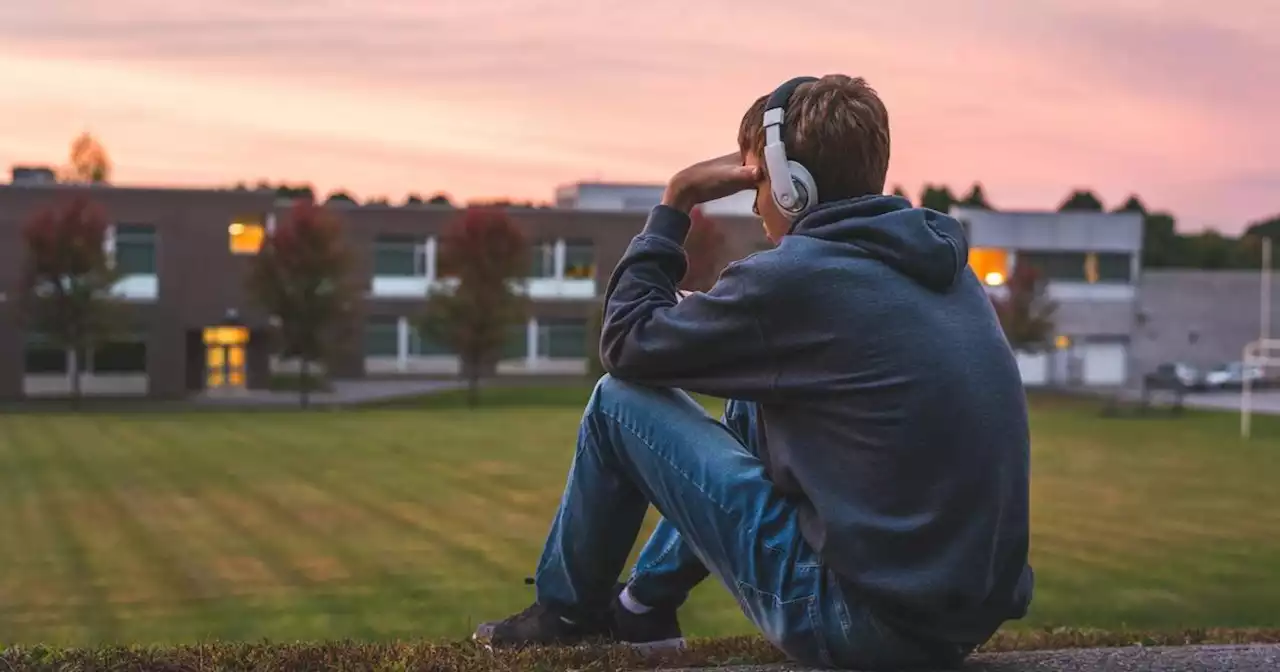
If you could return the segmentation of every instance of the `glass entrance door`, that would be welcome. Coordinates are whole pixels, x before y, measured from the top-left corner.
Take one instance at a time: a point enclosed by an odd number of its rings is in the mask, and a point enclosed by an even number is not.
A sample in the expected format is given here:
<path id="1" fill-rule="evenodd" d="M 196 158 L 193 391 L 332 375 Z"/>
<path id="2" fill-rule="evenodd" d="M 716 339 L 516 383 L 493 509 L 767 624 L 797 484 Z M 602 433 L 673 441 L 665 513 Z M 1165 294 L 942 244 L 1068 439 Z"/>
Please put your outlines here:
<path id="1" fill-rule="evenodd" d="M 205 383 L 208 390 L 243 390 L 246 386 L 245 350 L 248 339 L 248 328 L 235 326 L 218 326 L 205 328 L 203 338 L 206 350 Z"/>

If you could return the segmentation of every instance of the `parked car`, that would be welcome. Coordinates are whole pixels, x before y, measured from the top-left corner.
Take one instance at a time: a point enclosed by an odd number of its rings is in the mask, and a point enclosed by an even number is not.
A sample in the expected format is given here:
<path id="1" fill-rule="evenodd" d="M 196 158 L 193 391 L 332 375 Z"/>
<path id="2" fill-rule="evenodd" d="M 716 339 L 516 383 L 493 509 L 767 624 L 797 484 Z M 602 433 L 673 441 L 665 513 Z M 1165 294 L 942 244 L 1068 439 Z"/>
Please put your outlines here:
<path id="1" fill-rule="evenodd" d="M 1244 381 L 1248 379 L 1251 385 L 1260 385 L 1264 383 L 1266 378 L 1264 368 L 1259 365 L 1250 365 L 1246 367 L 1243 363 L 1238 361 L 1219 364 L 1205 374 L 1205 385 L 1210 389 L 1235 389 L 1243 387 Z"/>
<path id="2" fill-rule="evenodd" d="M 1206 388 L 1204 376 L 1196 367 L 1184 362 L 1167 362 L 1157 366 L 1154 371 L 1146 376 L 1147 383 L 1159 388 L 1168 389 L 1172 387 L 1179 387 L 1185 390 L 1197 390 Z"/>

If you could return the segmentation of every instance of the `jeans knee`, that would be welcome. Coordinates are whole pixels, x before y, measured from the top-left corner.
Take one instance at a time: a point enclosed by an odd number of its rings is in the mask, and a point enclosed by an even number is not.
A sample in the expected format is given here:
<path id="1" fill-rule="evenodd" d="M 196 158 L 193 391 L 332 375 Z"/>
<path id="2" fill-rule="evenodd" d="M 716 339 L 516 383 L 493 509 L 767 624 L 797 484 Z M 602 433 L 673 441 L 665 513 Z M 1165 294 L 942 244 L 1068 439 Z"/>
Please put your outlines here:
<path id="1" fill-rule="evenodd" d="M 679 389 L 653 387 L 620 379 L 608 373 L 598 379 L 584 415 L 584 421 L 588 418 L 602 414 L 610 415 L 616 420 L 624 416 L 640 424 L 668 424 L 692 417 L 706 418 L 705 410 L 688 394 Z"/>
<path id="2" fill-rule="evenodd" d="M 606 373 L 599 378 L 595 384 L 589 408 L 595 409 L 601 403 L 607 401 L 612 403 L 632 397 L 639 397 L 644 389 L 634 384 L 626 382 Z"/>

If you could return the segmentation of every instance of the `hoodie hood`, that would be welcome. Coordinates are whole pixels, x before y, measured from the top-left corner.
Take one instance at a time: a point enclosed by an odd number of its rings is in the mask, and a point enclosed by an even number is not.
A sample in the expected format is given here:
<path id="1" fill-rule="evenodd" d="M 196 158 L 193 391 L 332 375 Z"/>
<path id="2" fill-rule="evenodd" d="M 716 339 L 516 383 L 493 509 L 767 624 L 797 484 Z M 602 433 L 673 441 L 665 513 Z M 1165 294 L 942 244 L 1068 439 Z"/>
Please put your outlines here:
<path id="1" fill-rule="evenodd" d="M 889 195 L 880 195 L 822 204 L 795 222 L 789 234 L 809 237 L 856 247 L 934 291 L 945 291 L 958 282 L 967 267 L 968 246 L 960 223 L 955 219 L 931 209 L 914 207 L 905 198 Z"/>

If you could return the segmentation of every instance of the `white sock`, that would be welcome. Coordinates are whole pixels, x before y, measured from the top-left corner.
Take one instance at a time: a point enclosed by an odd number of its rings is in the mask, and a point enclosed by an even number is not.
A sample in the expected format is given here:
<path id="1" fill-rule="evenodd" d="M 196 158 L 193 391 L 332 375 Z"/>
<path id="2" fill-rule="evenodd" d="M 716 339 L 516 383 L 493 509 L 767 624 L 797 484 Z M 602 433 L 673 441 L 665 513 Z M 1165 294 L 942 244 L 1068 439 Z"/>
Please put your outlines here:
<path id="1" fill-rule="evenodd" d="M 623 589 L 619 597 L 619 601 L 628 612 L 639 615 L 649 612 L 652 608 L 641 603 L 634 598 L 631 594 L 630 587 L 628 586 Z"/>

